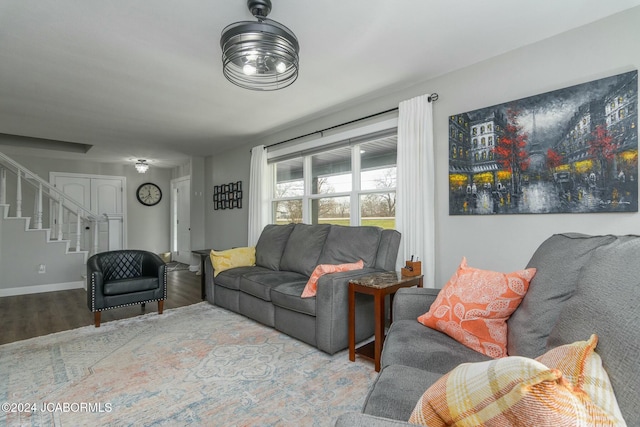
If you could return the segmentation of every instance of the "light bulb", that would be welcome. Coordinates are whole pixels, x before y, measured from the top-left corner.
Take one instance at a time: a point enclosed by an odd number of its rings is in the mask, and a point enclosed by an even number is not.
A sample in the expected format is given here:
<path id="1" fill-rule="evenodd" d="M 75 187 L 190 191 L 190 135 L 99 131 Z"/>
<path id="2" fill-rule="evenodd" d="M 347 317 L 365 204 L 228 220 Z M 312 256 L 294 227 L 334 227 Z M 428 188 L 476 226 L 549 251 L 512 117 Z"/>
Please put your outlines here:
<path id="1" fill-rule="evenodd" d="M 286 64 L 283 62 L 279 62 L 276 66 L 276 68 L 277 72 L 282 73 L 286 71 Z"/>
<path id="2" fill-rule="evenodd" d="M 246 75 L 255 75 L 257 70 L 256 67 L 250 64 L 247 64 L 243 66 L 243 73 Z"/>

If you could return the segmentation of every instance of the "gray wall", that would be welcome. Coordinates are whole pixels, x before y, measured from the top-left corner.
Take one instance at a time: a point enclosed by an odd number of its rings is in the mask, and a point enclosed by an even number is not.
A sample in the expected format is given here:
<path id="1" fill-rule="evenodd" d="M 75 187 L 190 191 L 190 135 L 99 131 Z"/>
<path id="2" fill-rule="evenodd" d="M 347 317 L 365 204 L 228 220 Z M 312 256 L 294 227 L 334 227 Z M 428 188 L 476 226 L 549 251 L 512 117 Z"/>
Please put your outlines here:
<path id="1" fill-rule="evenodd" d="M 640 6 L 631 10 L 465 68 L 416 85 L 407 89 L 375 98 L 371 96 L 360 99 L 358 104 L 334 112 L 322 118 L 249 143 L 245 146 L 206 159 L 207 194 L 212 195 L 212 185 L 243 179 L 247 189 L 250 163 L 249 148 L 262 143 L 269 144 L 395 107 L 403 100 L 427 93 L 437 92 L 441 97 L 434 105 L 434 122 L 436 169 L 436 283 L 441 287 L 448 279 L 464 255 L 471 266 L 506 271 L 522 268 L 538 245 L 552 233 L 573 231 L 594 234 L 640 234 L 640 214 L 563 214 L 466 217 L 448 215 L 448 116 L 502 103 L 637 69 L 640 64 L 640 50 L 636 47 L 640 36 Z M 218 248 L 247 244 L 247 205 L 240 211 L 213 211 L 210 200 L 207 204 L 207 244 Z"/>
<path id="2" fill-rule="evenodd" d="M 205 190 L 206 248 L 223 249 L 240 246 L 246 246 L 248 239 L 248 195 L 249 183 L 250 145 L 246 145 L 218 155 L 207 157 L 205 167 Z M 212 198 L 214 186 L 238 181 L 242 181 L 243 197 L 241 209 L 224 209 L 214 210 Z"/>

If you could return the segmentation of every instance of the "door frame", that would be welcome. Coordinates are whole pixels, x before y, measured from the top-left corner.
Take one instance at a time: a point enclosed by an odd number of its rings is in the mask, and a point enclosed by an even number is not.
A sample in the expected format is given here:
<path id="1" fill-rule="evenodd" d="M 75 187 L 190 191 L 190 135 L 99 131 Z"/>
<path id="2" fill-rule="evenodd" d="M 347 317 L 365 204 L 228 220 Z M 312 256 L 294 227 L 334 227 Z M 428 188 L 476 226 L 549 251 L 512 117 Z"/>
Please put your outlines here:
<path id="1" fill-rule="evenodd" d="M 178 184 L 184 181 L 189 181 L 189 188 L 191 188 L 191 177 L 187 175 L 182 177 L 171 179 L 170 184 L 171 191 L 170 192 L 170 206 L 171 204 L 170 213 L 170 250 L 173 255 L 177 251 L 176 242 L 177 241 L 176 214 L 178 200 L 176 197 L 176 191 Z M 193 254 L 191 254 L 191 239 L 190 237 L 189 247 L 190 247 L 189 264 L 191 268 L 193 261 Z M 190 216 L 191 205 L 189 202 L 189 214 Z"/>

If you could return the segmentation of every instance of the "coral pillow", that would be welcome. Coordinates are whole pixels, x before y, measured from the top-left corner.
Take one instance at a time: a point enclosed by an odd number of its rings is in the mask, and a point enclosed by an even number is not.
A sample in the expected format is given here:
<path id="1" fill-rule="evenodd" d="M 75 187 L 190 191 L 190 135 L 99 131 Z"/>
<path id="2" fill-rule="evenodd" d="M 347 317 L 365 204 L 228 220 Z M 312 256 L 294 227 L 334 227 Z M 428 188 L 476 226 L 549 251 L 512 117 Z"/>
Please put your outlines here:
<path id="1" fill-rule="evenodd" d="M 458 366 L 435 382 L 421 397 L 411 415 L 409 423 L 425 425 L 432 427 L 453 425 L 460 426 L 520 426 L 524 427 L 587 426 L 615 426 L 615 422 L 582 391 L 574 389 L 570 383 L 564 379 L 561 370 L 551 369 L 536 360 L 515 356 L 478 363 L 466 363 Z"/>
<path id="2" fill-rule="evenodd" d="M 537 269 L 531 268 L 510 273 L 495 272 L 468 267 L 464 257 L 456 272 L 440 292 L 428 312 L 418 317 L 418 321 L 426 326 L 443 332 L 470 348 L 494 358 L 507 357 L 507 320 L 519 305 L 528 290 L 529 284 Z"/>
<path id="3" fill-rule="evenodd" d="M 315 297 L 317 290 L 317 283 L 320 277 L 325 274 L 348 271 L 352 270 L 363 269 L 364 265 L 363 259 L 358 261 L 359 262 L 334 265 L 330 264 L 321 264 L 316 266 L 309 279 L 301 295 L 302 298 Z"/>
<path id="4" fill-rule="evenodd" d="M 583 391 L 590 397 L 591 401 L 603 410 L 620 426 L 626 425 L 617 402 L 609 377 L 602 365 L 602 360 L 595 350 L 598 340 L 597 335 L 593 334 L 588 341 L 581 341 L 557 347 L 540 356 L 535 359 L 551 369 L 558 369 L 563 373 L 563 377 L 576 389 Z"/>
<path id="5" fill-rule="evenodd" d="M 240 247 L 221 251 L 212 250 L 210 256 L 214 272 L 214 278 L 221 272 L 233 268 L 244 266 L 251 266 L 255 265 L 256 258 L 255 253 L 255 247 Z"/>

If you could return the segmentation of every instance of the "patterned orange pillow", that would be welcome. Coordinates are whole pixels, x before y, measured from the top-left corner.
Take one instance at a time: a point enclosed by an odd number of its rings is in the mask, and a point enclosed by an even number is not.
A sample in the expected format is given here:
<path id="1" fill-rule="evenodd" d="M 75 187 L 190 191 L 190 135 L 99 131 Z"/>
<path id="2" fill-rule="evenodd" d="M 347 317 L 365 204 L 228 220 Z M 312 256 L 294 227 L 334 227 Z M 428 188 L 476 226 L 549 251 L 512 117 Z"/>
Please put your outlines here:
<path id="1" fill-rule="evenodd" d="M 321 264 L 316 267 L 312 273 L 302 293 L 301 297 L 304 298 L 315 297 L 317 290 L 317 283 L 320 277 L 325 274 L 355 270 L 364 268 L 364 264 L 363 260 L 357 261 L 359 262 L 334 265 L 330 264 Z"/>
<path id="2" fill-rule="evenodd" d="M 517 356 L 513 356 L 484 362 L 461 364 L 435 382 L 420 398 L 411 415 L 409 423 L 432 427 L 457 426 L 516 427 L 597 426 L 613 426 L 618 425 L 582 391 L 576 390 L 564 379 L 561 370 L 551 369 L 535 360 Z"/>
<path id="3" fill-rule="evenodd" d="M 595 404 L 603 410 L 620 426 L 626 425 L 617 402 L 610 380 L 602 364 L 601 358 L 595 351 L 598 340 L 597 335 L 593 334 L 588 341 L 581 341 L 557 347 L 540 356 L 535 359 L 551 369 L 558 369 L 563 373 L 563 377 L 577 390 L 585 392 Z"/>
<path id="4" fill-rule="evenodd" d="M 529 284 L 537 269 L 533 268 L 507 273 L 495 272 L 468 267 L 464 257 L 457 270 L 440 292 L 428 312 L 418 317 L 418 321 L 427 326 L 445 333 L 466 346 L 494 358 L 507 357 L 507 320 L 518 306 L 528 290 Z"/>

